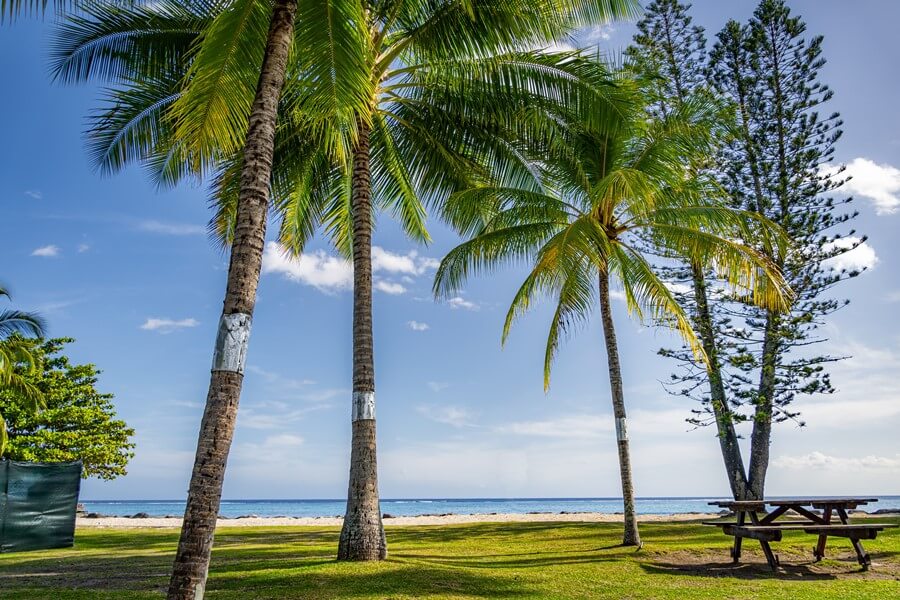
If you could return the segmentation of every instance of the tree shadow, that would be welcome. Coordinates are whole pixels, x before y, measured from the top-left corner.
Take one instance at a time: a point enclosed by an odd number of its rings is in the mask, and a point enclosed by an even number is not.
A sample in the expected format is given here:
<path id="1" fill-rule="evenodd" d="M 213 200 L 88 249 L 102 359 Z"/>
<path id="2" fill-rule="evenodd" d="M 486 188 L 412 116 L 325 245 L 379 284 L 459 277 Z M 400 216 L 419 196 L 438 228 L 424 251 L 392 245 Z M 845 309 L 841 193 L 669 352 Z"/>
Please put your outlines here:
<path id="1" fill-rule="evenodd" d="M 217 535 L 207 588 L 219 598 L 246 598 L 250 589 L 254 598 L 292 598 L 417 597 L 454 594 L 475 598 L 514 598 L 529 594 L 525 584 L 517 578 L 395 558 L 377 563 L 338 563 L 335 558 L 338 531 L 286 531 L 224 531 Z M 145 536 L 141 533 L 128 536 L 85 536 L 75 548 L 13 555 L 0 568 L 0 598 L 11 598 L 28 594 L 32 597 L 51 598 L 57 595 L 83 594 L 87 597 L 154 596 L 163 592 L 167 586 L 177 539 L 177 531 Z"/>
<path id="2" fill-rule="evenodd" d="M 781 564 L 777 571 L 772 571 L 767 563 L 746 563 L 735 564 L 730 561 L 699 562 L 688 564 L 680 562 L 666 562 L 656 561 L 640 564 L 641 568 L 648 574 L 672 576 L 684 575 L 694 577 L 729 578 L 753 580 L 766 579 L 789 580 L 829 580 L 838 579 L 836 574 L 814 570 L 810 565 L 796 564 Z"/>

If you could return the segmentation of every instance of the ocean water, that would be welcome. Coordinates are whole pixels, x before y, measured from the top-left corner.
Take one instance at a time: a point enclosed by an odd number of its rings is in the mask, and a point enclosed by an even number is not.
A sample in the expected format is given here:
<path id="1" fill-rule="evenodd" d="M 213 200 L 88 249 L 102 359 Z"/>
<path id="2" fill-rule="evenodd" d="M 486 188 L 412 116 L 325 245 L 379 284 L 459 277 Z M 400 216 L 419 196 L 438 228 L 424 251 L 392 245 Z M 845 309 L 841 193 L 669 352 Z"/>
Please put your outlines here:
<path id="1" fill-rule="evenodd" d="M 397 516 L 433 515 L 450 513 L 455 514 L 590 512 L 614 513 L 622 511 L 622 499 L 617 498 L 472 498 L 468 499 L 382 499 L 381 504 L 382 512 Z M 345 510 L 345 500 L 222 500 L 220 515 L 230 518 L 249 515 L 264 517 L 325 517 L 342 516 Z M 86 511 L 115 516 L 125 516 L 143 512 L 153 516 L 183 516 L 185 501 L 147 500 L 112 501 L 108 500 L 83 500 Z M 683 513 L 716 512 L 717 508 L 709 506 L 708 502 L 727 498 L 706 497 L 682 498 L 639 498 L 636 503 L 637 513 L 659 515 Z M 880 496 L 878 502 L 860 508 L 870 511 L 881 509 L 900 509 L 900 496 Z"/>

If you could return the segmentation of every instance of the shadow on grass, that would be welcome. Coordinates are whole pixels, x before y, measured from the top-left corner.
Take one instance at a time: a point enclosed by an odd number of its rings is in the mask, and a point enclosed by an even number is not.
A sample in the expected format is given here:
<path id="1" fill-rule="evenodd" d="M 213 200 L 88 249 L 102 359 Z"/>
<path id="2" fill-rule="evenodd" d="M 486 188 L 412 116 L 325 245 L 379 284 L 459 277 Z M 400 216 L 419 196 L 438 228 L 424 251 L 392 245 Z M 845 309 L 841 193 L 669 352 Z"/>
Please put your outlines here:
<path id="1" fill-rule="evenodd" d="M 640 564 L 642 568 L 647 574 L 673 576 L 681 575 L 694 577 L 729 578 L 754 580 L 765 579 L 792 580 L 830 580 L 837 579 L 837 574 L 818 571 L 808 565 L 788 564 L 782 564 L 776 572 L 772 571 L 766 563 L 747 563 L 735 564 L 729 561 L 721 562 L 700 562 L 689 564 L 674 562 L 657 562 Z"/>
<path id="2" fill-rule="evenodd" d="M 217 537 L 212 559 L 208 589 L 226 598 L 245 598 L 248 590 L 253 590 L 255 598 L 299 598 L 412 597 L 461 594 L 474 598 L 517 598 L 530 592 L 517 578 L 394 558 L 378 563 L 338 563 L 334 558 L 338 531 L 287 531 L 282 530 L 223 531 Z M 75 548 L 8 555 L 0 565 L 0 598 L 13 598 L 20 594 L 42 598 L 74 592 L 126 598 L 152 596 L 163 593 L 167 585 L 178 533 L 142 531 L 125 535 L 115 532 L 94 533 L 81 536 Z"/>

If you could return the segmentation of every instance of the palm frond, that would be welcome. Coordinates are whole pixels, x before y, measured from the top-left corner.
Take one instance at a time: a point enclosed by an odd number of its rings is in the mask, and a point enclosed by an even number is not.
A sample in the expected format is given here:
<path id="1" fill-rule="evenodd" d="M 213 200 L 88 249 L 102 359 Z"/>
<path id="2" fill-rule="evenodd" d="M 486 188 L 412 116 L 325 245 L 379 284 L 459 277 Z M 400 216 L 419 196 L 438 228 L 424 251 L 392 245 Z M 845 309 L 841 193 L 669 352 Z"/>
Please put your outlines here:
<path id="1" fill-rule="evenodd" d="M 68 83 L 102 80 L 115 82 L 139 80 L 144 77 L 155 78 L 181 70 L 193 44 L 205 26 L 222 8 L 223 3 L 212 0 L 193 0 L 189 1 L 162 0 L 128 7 L 116 3 L 102 2 L 88 2 L 83 9 L 63 20 L 55 30 L 51 42 L 50 60 L 52 77 L 57 81 Z"/>
<path id="2" fill-rule="evenodd" d="M 254 0 L 235 0 L 228 9 L 220 13 L 209 23 L 195 43 L 190 67 L 185 75 L 183 92 L 171 108 L 176 138 L 185 141 L 195 162 L 195 171 L 213 168 L 222 156 L 231 156 L 242 148 L 250 109 L 255 93 L 267 38 L 271 9 L 271 3 Z"/>

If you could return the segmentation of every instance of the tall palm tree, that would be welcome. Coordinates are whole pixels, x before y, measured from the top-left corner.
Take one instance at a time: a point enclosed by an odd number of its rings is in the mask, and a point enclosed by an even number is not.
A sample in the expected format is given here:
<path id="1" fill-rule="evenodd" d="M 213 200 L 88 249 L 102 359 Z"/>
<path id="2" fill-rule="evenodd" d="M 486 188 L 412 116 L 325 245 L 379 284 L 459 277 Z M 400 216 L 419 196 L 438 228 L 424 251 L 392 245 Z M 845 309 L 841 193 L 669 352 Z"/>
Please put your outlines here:
<path id="1" fill-rule="evenodd" d="M 36 367 L 35 360 L 21 336 L 44 337 L 45 325 L 43 319 L 38 314 L 16 310 L 7 309 L 0 311 L 0 389 L 10 390 L 26 407 L 35 412 L 44 407 L 44 400 L 41 391 L 31 384 L 21 375 L 20 368 L 32 369 Z M 4 454 L 8 439 L 7 426 L 2 414 L 0 414 L 0 458 Z M 11 298 L 8 290 L 0 284 L 0 298 Z"/>
<path id="2" fill-rule="evenodd" d="M 168 592 L 169 600 L 190 600 L 203 597 L 221 496 L 227 458 L 232 440 L 243 378 L 243 372 L 261 267 L 266 227 L 277 114 L 292 44 L 297 0 L 275 0 L 272 4 L 263 56 L 259 66 L 258 81 L 246 122 L 239 194 L 224 303 L 213 355 L 211 379 L 199 436 L 182 529 Z M 220 33 L 214 21 L 201 53 L 214 46 Z"/>
<path id="3" fill-rule="evenodd" d="M 214 348 L 210 384 L 200 429 L 183 524 L 168 592 L 169 599 L 203 598 L 227 458 L 233 436 L 265 238 L 277 114 L 293 42 L 297 0 L 217 2 L 213 0 L 164 1 L 147 3 L 90 3 L 69 18 L 58 34 L 55 58 L 57 76 L 67 81 L 82 81 L 97 77 L 115 81 L 131 94 L 131 109 L 139 99 L 145 100 L 149 83 L 166 86 L 167 99 L 145 106 L 144 123 L 154 123 L 155 129 L 132 127 L 119 131 L 119 154 L 107 157 L 107 164 L 119 167 L 138 156 L 161 136 L 175 132 L 181 121 L 173 116 L 163 118 L 161 111 L 180 99 L 188 102 L 213 86 L 225 84 L 211 80 L 223 61 L 240 61 L 250 94 L 230 123 L 237 133 L 229 141 L 241 148 L 242 156 L 234 221 L 234 232 L 223 307 Z M 209 159 L 204 141 L 183 136 L 177 139 L 169 137 L 169 163 L 183 175 L 202 173 Z M 255 32 L 254 45 L 245 44 L 229 54 L 231 37 L 249 27 Z M 94 38 L 94 46 L 78 46 L 79 40 L 67 35 L 76 31 Z M 121 29 L 130 27 L 132 35 L 122 34 Z M 190 71 L 184 72 L 189 57 Z"/>
<path id="4" fill-rule="evenodd" d="M 609 115 L 596 105 L 610 106 L 604 94 L 590 100 L 571 93 L 572 65 L 538 54 L 522 55 L 521 47 L 547 44 L 581 24 L 633 13 L 631 0 L 599 1 L 418 2 L 397 0 L 385 2 L 299 3 L 295 46 L 281 103 L 272 178 L 273 201 L 283 221 L 279 237 L 292 252 L 299 252 L 318 224 L 325 224 L 339 249 L 354 258 L 353 438 L 347 512 L 338 552 L 340 559 L 383 559 L 386 548 L 377 491 L 371 301 L 371 238 L 373 210 L 384 207 L 396 212 L 413 239 L 425 240 L 423 200 L 436 202 L 453 190 L 490 177 L 482 162 L 516 164 L 516 150 L 499 141 L 489 116 L 525 106 L 524 99 L 546 93 L 580 107 L 585 117 Z M 241 0 L 207 24 L 202 1 L 195 9 L 147 7 L 136 18 L 115 9 L 90 22 L 76 21 L 60 36 L 59 73 L 63 79 L 82 79 L 94 74 L 121 80 L 110 109 L 99 116 L 92 151 L 102 166 L 114 169 L 135 158 L 148 162 L 161 182 L 173 182 L 189 173 L 218 172 L 214 201 L 219 209 L 213 226 L 226 242 L 234 239 L 237 175 L 244 162 L 239 128 L 251 91 L 255 48 L 259 47 L 258 4 Z M 189 63 L 186 76 L 171 67 Z M 508 178 L 515 175 L 515 167 L 506 168 Z M 135 53 L 152 59 L 134 61 Z"/>
<path id="5" fill-rule="evenodd" d="M 606 350 L 624 505 L 624 545 L 641 545 L 636 517 L 622 374 L 611 304 L 611 284 L 622 288 L 629 313 L 674 327 L 701 357 L 703 353 L 687 316 L 650 265 L 646 255 L 648 246 L 686 257 L 717 269 L 731 286 L 750 294 L 763 305 L 783 305 L 786 294 L 784 282 L 770 262 L 748 244 L 751 239 L 771 246 L 784 243 L 776 228 L 760 218 L 728 209 L 715 200 L 715 188 L 703 176 L 691 176 L 685 165 L 696 163 L 711 141 L 709 106 L 686 105 L 660 122 L 646 119 L 639 95 L 635 95 L 634 110 L 619 128 L 601 133 L 577 121 L 558 121 L 558 130 L 536 154 L 543 188 L 538 192 L 528 189 L 486 186 L 455 194 L 445 205 L 446 218 L 471 238 L 448 253 L 436 273 L 435 293 L 444 297 L 455 292 L 470 273 L 521 260 L 532 262 L 531 271 L 513 298 L 502 330 L 504 343 L 513 322 L 542 295 L 554 296 L 556 304 L 545 349 L 544 386 L 549 387 L 551 367 L 562 334 L 588 321 L 595 306 L 599 305 Z"/>

